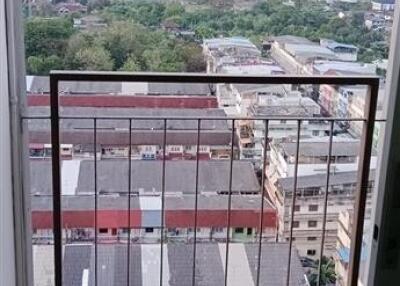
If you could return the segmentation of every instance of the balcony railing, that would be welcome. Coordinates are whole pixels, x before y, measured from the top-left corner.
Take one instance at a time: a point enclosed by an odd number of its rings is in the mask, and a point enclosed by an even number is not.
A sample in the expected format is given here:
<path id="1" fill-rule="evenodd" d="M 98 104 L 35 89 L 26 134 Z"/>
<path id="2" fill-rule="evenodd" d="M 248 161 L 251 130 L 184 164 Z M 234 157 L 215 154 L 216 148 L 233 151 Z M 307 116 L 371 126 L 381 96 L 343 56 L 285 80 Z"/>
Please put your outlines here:
<path id="1" fill-rule="evenodd" d="M 355 192 L 354 225 L 352 229 L 348 280 L 350 285 L 357 285 L 362 244 L 364 216 L 369 183 L 370 161 L 372 148 L 379 81 L 377 77 L 337 77 L 325 76 L 321 77 L 297 76 L 242 76 L 199 74 L 117 73 L 57 71 L 50 74 L 50 116 L 30 116 L 23 118 L 28 120 L 42 119 L 51 120 L 52 188 L 54 260 L 55 286 L 61 286 L 63 281 L 63 239 L 62 204 L 64 200 L 61 190 L 62 186 L 61 175 L 61 139 L 63 132 L 60 127 L 60 121 L 89 120 L 93 122 L 93 150 L 99 145 L 99 127 L 103 121 L 125 122 L 128 127 L 123 136 L 129 147 L 127 161 L 128 166 L 127 199 L 128 209 L 126 213 L 130 214 L 132 205 L 132 144 L 133 122 L 157 120 L 162 123 L 162 129 L 153 132 L 159 132 L 162 139 L 161 153 L 159 157 L 162 161 L 161 174 L 161 216 L 160 235 L 157 242 L 160 246 L 159 284 L 164 285 L 163 265 L 164 245 L 168 243 L 168 237 L 172 231 L 167 231 L 165 212 L 166 190 L 166 147 L 169 136 L 168 123 L 172 121 L 189 121 L 196 122 L 197 135 L 194 139 L 197 150 L 196 154 L 193 230 L 197 229 L 201 219 L 199 215 L 199 175 L 201 135 L 202 122 L 210 120 L 231 122 L 229 169 L 229 182 L 226 190 L 221 191 L 227 197 L 226 221 L 225 228 L 230 231 L 234 219 L 233 212 L 233 199 L 235 191 L 233 170 L 235 158 L 234 153 L 236 137 L 236 127 L 240 121 L 254 121 L 263 122 L 264 129 L 263 146 L 267 146 L 269 141 L 268 129 L 270 120 L 283 120 L 297 124 L 297 133 L 295 137 L 296 146 L 293 191 L 297 190 L 297 179 L 299 155 L 299 147 L 303 122 L 328 122 L 330 127 L 325 190 L 329 189 L 331 157 L 335 122 L 363 122 L 363 130 L 360 142 L 357 183 Z M 202 83 L 217 84 L 221 83 L 242 84 L 273 84 L 316 85 L 326 84 L 333 85 L 364 85 L 368 87 L 365 103 L 365 118 L 310 117 L 277 116 L 263 117 L 247 117 L 151 116 L 68 116 L 61 114 L 59 106 L 59 82 L 85 82 L 147 82 L 170 83 Z M 265 188 L 267 161 L 267 148 L 263 148 L 263 169 L 261 181 L 258 229 L 255 239 L 256 247 L 256 273 L 253 285 L 267 285 L 268 277 L 262 276 L 262 256 L 265 198 L 267 194 Z M 93 152 L 94 224 L 94 255 L 95 263 L 94 284 L 99 285 L 97 269 L 99 250 L 99 244 L 105 240 L 107 236 L 101 237 L 98 224 L 99 193 L 98 186 L 98 152 Z M 284 285 L 291 285 L 291 269 L 293 261 L 293 224 L 295 212 L 291 210 L 288 244 L 288 252 Z M 127 231 L 122 239 L 128 244 L 127 252 L 127 285 L 130 281 L 131 245 L 135 243 L 132 231 L 131 215 L 128 215 Z M 225 231 L 221 240 L 225 245 L 224 286 L 229 284 L 229 245 L 235 241 L 229 231 Z M 196 256 L 201 238 L 196 230 L 190 236 L 193 243 L 192 270 L 191 285 L 198 285 L 196 279 Z M 321 228 L 320 261 L 322 260 L 325 239 L 328 199 L 329 191 L 323 194 L 323 220 Z M 291 209 L 296 208 L 296 194 L 291 199 Z M 321 263 L 318 269 L 318 285 L 321 284 Z"/>

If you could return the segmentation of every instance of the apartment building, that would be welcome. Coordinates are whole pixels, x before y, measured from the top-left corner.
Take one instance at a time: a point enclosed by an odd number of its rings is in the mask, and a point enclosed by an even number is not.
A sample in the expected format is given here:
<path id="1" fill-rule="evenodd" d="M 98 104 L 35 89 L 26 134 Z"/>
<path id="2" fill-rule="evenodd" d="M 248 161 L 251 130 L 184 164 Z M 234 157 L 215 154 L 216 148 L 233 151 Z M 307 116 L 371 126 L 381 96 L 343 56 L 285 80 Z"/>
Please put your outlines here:
<path id="1" fill-rule="evenodd" d="M 226 120 L 222 120 L 226 116 L 223 110 L 212 108 L 187 108 L 108 108 L 86 107 L 63 107 L 60 112 L 65 116 L 88 116 L 92 115 L 136 117 L 144 116 L 157 118 L 153 120 L 132 120 L 131 141 L 129 139 L 129 122 L 119 120 L 99 120 L 96 127 L 97 143 L 101 153 L 101 158 L 115 158 L 128 157 L 129 151 L 129 141 L 132 145 L 131 156 L 135 159 L 161 159 L 164 155 L 162 148 L 164 144 L 164 128 L 166 128 L 166 148 L 165 153 L 166 159 L 196 159 L 198 124 L 197 120 L 169 120 L 166 127 L 164 120 L 156 119 L 162 116 L 169 116 L 182 117 L 195 115 L 205 118 L 201 123 L 200 130 L 200 144 L 199 155 L 204 159 L 222 159 L 231 157 L 232 132 Z M 61 121 L 62 144 L 72 144 L 74 153 L 78 157 L 90 155 L 89 145 L 94 145 L 94 124 L 92 120 L 82 118 L 75 120 L 66 119 Z M 47 119 L 30 121 L 28 125 L 29 131 L 29 143 L 34 144 L 50 144 L 50 128 Z M 45 116 L 50 112 L 48 107 L 36 106 L 28 108 L 30 115 Z M 38 145 L 32 145 L 31 154 L 35 156 Z M 234 146 L 234 156 L 237 156 L 237 148 Z M 236 136 L 233 143 L 236 147 Z M 207 117 L 214 118 L 207 121 Z"/>
<path id="2" fill-rule="evenodd" d="M 256 118 L 264 118 L 268 117 L 272 118 L 285 115 L 295 117 L 307 117 L 311 118 L 320 115 L 320 107 L 312 99 L 298 95 L 294 95 L 281 98 L 268 98 L 264 105 L 253 104 L 248 110 L 248 116 Z M 263 153 L 265 132 L 265 122 L 261 120 L 254 120 L 241 122 L 239 140 L 239 148 L 242 152 L 246 148 L 252 148 L 253 159 L 260 161 Z M 298 127 L 296 121 L 284 120 L 273 120 L 269 120 L 268 131 L 268 137 L 272 140 L 279 142 L 296 136 Z M 305 137 L 316 137 L 325 136 L 329 130 L 329 125 L 325 121 L 320 122 L 304 120 L 301 126 L 301 135 Z M 246 153 L 241 152 L 241 155 L 245 157 Z M 250 139 L 252 141 L 245 141 Z"/>
<path id="3" fill-rule="evenodd" d="M 317 242 L 321 240 L 324 202 L 328 156 L 328 146 L 326 137 L 318 139 L 304 139 L 300 142 L 297 177 L 296 201 L 293 226 L 296 245 L 302 255 L 318 259 L 319 251 Z M 324 255 L 331 256 L 335 249 L 337 230 L 337 218 L 341 210 L 352 208 L 354 203 L 355 177 L 358 164 L 359 141 L 353 139 L 334 137 L 332 146 L 330 171 L 329 192 L 327 214 L 325 251 Z M 267 180 L 265 185 L 269 198 L 276 207 L 278 212 L 278 231 L 281 238 L 285 239 L 289 236 L 295 165 L 296 148 L 297 144 L 293 142 L 285 142 L 279 143 L 271 142 L 270 163 L 266 169 Z M 371 170 L 376 165 L 376 153 L 371 159 Z M 373 171 L 370 184 L 372 188 Z"/>
<path id="4" fill-rule="evenodd" d="M 100 160 L 97 164 L 97 207 L 95 207 L 95 192 L 93 188 L 94 172 L 94 160 L 82 160 L 72 165 L 67 161 L 63 161 L 62 168 L 63 181 L 62 185 L 63 223 L 64 227 L 63 236 L 69 242 L 89 241 L 94 239 L 95 211 L 97 216 L 98 240 L 105 242 L 126 242 L 129 225 L 132 229 L 132 239 L 136 242 L 159 242 L 162 229 L 169 240 L 191 242 L 195 230 L 198 240 L 204 242 L 226 241 L 227 236 L 231 241 L 252 242 L 259 240 L 261 217 L 263 221 L 262 236 L 263 240 L 276 241 L 276 211 L 266 199 L 261 196 L 261 189 L 250 162 L 234 161 L 231 194 L 229 196 L 229 161 L 201 161 L 199 165 L 198 189 L 195 188 L 196 161 L 166 161 L 165 185 L 161 182 L 162 161 L 131 161 L 131 178 L 128 177 L 128 160 Z M 51 178 L 47 170 L 52 167 L 50 161 L 30 161 L 32 180 L 31 186 L 32 200 L 32 225 L 34 234 L 33 238 L 38 243 L 46 243 L 52 240 L 52 215 Z M 228 211 L 228 200 L 231 200 L 231 206 Z M 130 197 L 128 183 L 131 179 Z M 194 206 L 197 199 L 197 210 Z"/>
<path id="5" fill-rule="evenodd" d="M 298 176 L 297 183 L 295 203 L 293 218 L 293 223 L 291 224 L 294 182 L 294 177 L 281 178 L 276 181 L 273 191 L 270 187 L 269 193 L 276 206 L 278 214 L 278 231 L 279 235 L 282 240 L 288 240 L 290 236 L 290 228 L 293 227 L 293 240 L 297 250 L 299 251 L 300 256 L 306 256 L 312 259 L 319 259 L 322 234 L 325 238 L 323 255 L 329 257 L 334 256 L 336 252 L 338 229 L 338 219 L 341 212 L 354 207 L 354 194 L 356 183 L 356 171 L 344 171 L 346 172 L 331 173 L 329 182 L 325 230 L 324 235 L 322 231 L 324 216 L 324 200 L 326 192 L 326 186 L 327 182 L 326 175 L 322 173 L 318 174 Z M 371 192 L 373 185 L 374 171 L 371 171 L 370 182 L 368 188 L 369 194 L 367 200 L 367 206 L 371 203 Z"/>
<path id="6" fill-rule="evenodd" d="M 298 176 L 304 176 L 319 173 L 325 174 L 328 160 L 329 146 L 327 137 L 322 137 L 318 138 L 302 138 L 299 145 Z M 267 176 L 274 185 L 277 179 L 285 177 L 293 177 L 294 175 L 296 150 L 297 146 L 297 142 L 270 142 L 270 164 L 267 170 Z M 347 136 L 334 136 L 333 139 L 331 154 L 331 172 L 338 173 L 338 172 L 353 171 L 357 169 L 359 150 L 360 146 L 359 141 Z M 373 153 L 371 160 L 371 167 L 376 163 L 376 153 Z"/>

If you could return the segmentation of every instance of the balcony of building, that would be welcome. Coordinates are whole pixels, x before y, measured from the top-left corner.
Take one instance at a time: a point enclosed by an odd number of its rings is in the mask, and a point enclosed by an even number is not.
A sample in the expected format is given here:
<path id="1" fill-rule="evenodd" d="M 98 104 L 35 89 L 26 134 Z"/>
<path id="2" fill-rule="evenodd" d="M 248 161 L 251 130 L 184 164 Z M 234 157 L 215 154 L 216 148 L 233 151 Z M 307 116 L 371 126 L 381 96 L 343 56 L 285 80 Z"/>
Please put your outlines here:
<path id="1" fill-rule="evenodd" d="M 7 28 L 1 28 L 0 41 L 1 75 L 1 147 L 2 215 L 0 281 L 6 285 L 78 285 L 171 285 L 252 285 L 333 285 L 324 281 L 325 269 L 337 258 L 341 263 L 336 264 L 340 276 L 334 276 L 338 284 L 354 285 L 384 285 L 383 281 L 396 277 L 397 242 L 393 234 L 393 213 L 397 215 L 396 175 L 397 169 L 397 133 L 394 117 L 399 114 L 398 82 L 394 79 L 388 96 L 392 104 L 387 118 L 376 118 L 377 96 L 380 79 L 370 76 L 254 76 L 232 75 L 54 71 L 50 74 L 49 107 L 38 113 L 25 106 L 22 64 L 19 60 L 12 17 L 7 17 Z M 242 117 L 210 112 L 206 114 L 197 111 L 170 113 L 124 113 L 117 110 L 70 110 L 61 104 L 59 87 L 62 82 L 99 82 L 107 84 L 114 82 L 196 83 L 316 85 L 365 85 L 367 89 L 363 117 L 291 116 L 285 115 Z M 331 153 L 337 149 L 333 131 L 338 122 L 360 122 L 362 130 L 353 169 L 337 173 L 333 164 L 346 163 Z M 277 176 L 272 167 L 270 142 L 274 140 L 269 132 L 271 121 L 296 127 L 290 138 L 292 172 L 290 176 Z M 318 163 L 324 165 L 314 175 L 299 174 L 302 163 L 315 164 L 312 160 L 302 161 L 303 124 L 322 121 L 329 125 L 328 137 L 324 135 L 325 151 L 309 149 L 318 153 Z M 252 139 L 251 127 L 256 120 L 263 129 L 261 138 L 262 152 L 257 164 L 263 169 L 257 174 L 255 163 L 240 157 L 254 147 L 241 139 Z M 379 151 L 380 159 L 373 170 L 370 163 L 374 153 L 374 128 L 375 124 L 387 124 Z M 346 228 L 347 243 L 344 250 L 335 247 L 334 243 L 344 240 L 337 235 L 340 228 Z M 374 214 L 373 227 L 365 229 L 366 209 L 371 207 Z M 346 220 L 339 205 L 351 210 L 351 226 L 345 227 Z M 393 56 L 393 69 L 400 67 L 400 61 Z M 382 277 L 380 269 L 389 274 Z M 371 248 L 365 255 L 366 246 Z M 338 218 L 342 226 L 336 224 Z"/>

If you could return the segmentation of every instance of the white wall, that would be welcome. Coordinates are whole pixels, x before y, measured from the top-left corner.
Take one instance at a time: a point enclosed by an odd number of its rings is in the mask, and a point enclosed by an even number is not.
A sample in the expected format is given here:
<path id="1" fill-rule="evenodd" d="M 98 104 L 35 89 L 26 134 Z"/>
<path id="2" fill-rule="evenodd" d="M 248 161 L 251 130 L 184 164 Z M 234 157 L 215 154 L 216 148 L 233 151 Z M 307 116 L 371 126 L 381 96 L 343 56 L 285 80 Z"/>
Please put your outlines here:
<path id="1" fill-rule="evenodd" d="M 12 168 L 11 164 L 10 145 L 11 137 L 10 132 L 9 111 L 8 80 L 7 54 L 6 45 L 6 31 L 5 8 L 5 0 L 0 0 L 0 159 L 0 246 L 0 280 L 2 285 L 15 285 L 15 266 L 13 213 L 12 180 L 11 172 Z"/>

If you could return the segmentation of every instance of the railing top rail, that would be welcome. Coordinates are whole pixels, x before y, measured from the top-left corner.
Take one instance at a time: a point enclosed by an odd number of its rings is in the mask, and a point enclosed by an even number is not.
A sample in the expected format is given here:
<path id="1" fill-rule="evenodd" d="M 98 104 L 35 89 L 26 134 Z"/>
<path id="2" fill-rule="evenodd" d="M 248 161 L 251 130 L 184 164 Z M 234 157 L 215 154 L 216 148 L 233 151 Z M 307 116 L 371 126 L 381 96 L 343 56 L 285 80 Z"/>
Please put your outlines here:
<path id="1" fill-rule="evenodd" d="M 266 121 L 264 120 L 277 121 L 283 120 L 290 121 L 313 121 L 311 122 L 320 121 L 333 122 L 342 121 L 366 121 L 366 118 L 349 118 L 327 117 L 304 117 L 282 116 L 269 116 L 251 117 L 217 116 L 66 116 L 60 115 L 58 119 L 78 120 L 76 119 L 85 120 L 91 120 L 95 119 L 102 120 L 173 120 L 182 120 L 193 121 L 200 120 L 205 121 L 216 120 L 227 121 L 233 120 Z"/>
<path id="2" fill-rule="evenodd" d="M 171 83 L 225 83 L 248 84 L 317 84 L 348 85 L 358 85 L 379 86 L 379 77 L 365 75 L 361 76 L 315 75 L 266 75 L 245 75 L 223 74 L 187 73 L 178 73 L 130 72 L 113 72 L 69 71 L 50 71 L 50 78 L 57 81 L 92 81 L 115 82 L 148 82 Z"/>

